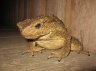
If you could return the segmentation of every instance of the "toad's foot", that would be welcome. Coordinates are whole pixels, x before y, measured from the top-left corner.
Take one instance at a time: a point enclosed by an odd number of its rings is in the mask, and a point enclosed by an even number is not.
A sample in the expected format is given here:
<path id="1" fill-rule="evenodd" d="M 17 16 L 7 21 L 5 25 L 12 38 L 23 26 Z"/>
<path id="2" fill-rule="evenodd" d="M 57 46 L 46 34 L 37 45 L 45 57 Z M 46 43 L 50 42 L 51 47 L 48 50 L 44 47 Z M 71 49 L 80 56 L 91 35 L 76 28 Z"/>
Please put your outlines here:
<path id="1" fill-rule="evenodd" d="M 42 49 L 43 50 L 46 48 L 34 47 L 29 47 L 31 48 L 23 52 L 23 54 L 27 53 L 31 53 L 32 55 L 33 56 L 34 56 L 34 52 L 38 52 L 42 53 Z"/>
<path id="2" fill-rule="evenodd" d="M 33 56 L 34 56 L 33 52 L 30 50 L 29 49 L 25 50 L 22 54 L 23 55 L 27 53 L 31 53 L 32 55 Z"/>
<path id="3" fill-rule="evenodd" d="M 48 59 L 53 58 L 59 58 L 58 61 L 61 61 L 63 53 L 53 52 L 48 56 Z"/>
<path id="4" fill-rule="evenodd" d="M 90 55 L 89 51 L 81 50 L 83 51 L 79 51 L 76 53 L 78 53 L 81 54 L 79 53 L 84 54 L 90 56 Z"/>
<path id="5" fill-rule="evenodd" d="M 46 49 L 39 46 L 37 46 L 36 42 L 29 42 L 29 48 L 28 52 L 32 54 L 32 56 L 34 56 L 34 52 L 38 52 L 42 53 L 42 50 Z"/>

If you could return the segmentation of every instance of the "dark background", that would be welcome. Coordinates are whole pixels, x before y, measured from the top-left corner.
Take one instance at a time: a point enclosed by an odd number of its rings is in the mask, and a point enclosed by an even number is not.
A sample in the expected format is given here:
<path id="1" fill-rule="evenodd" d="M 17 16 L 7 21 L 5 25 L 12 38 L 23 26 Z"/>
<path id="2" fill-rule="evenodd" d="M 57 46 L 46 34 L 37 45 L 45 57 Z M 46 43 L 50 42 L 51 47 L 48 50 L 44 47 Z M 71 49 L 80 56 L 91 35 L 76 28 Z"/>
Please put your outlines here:
<path id="1" fill-rule="evenodd" d="M 0 0 L 0 28 L 16 28 L 16 23 L 23 20 L 27 18 L 32 18 L 37 16 L 45 13 L 45 6 L 43 5 L 45 3 L 45 0 L 40 0 L 42 1 L 38 0 Z M 40 3 L 44 3 L 42 4 Z"/>
<path id="2" fill-rule="evenodd" d="M 20 21 L 25 19 L 26 18 L 25 15 L 25 11 L 23 11 L 27 8 L 24 6 L 28 3 L 25 4 L 25 2 L 28 0 L 0 0 L 0 28 L 14 28 L 15 30 L 16 26 L 16 23 Z"/>
<path id="3" fill-rule="evenodd" d="M 15 24 L 12 23 L 15 23 L 17 21 L 13 22 L 15 21 L 12 19 L 11 20 L 11 16 L 13 12 L 11 12 L 13 8 L 14 9 L 16 6 L 16 0 L 0 0 L 0 26 L 1 28 L 10 27 L 15 27 Z M 10 16 L 9 17 L 9 15 L 10 15 Z M 14 15 L 14 17 L 15 17 L 15 16 Z"/>

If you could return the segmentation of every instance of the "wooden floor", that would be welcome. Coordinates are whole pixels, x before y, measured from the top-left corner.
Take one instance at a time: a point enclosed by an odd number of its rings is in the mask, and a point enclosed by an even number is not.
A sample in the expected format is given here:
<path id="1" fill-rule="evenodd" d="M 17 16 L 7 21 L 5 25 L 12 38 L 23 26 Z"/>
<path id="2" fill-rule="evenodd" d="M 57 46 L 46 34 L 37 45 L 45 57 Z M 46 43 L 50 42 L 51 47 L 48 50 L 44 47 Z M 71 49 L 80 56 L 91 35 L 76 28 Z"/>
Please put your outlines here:
<path id="1" fill-rule="evenodd" d="M 71 52 L 71 53 L 68 57 L 64 58 L 63 59 L 61 62 L 56 61 L 58 60 L 57 58 L 47 59 L 47 57 L 50 53 L 52 51 L 47 50 L 42 53 L 43 54 L 39 53 L 36 53 L 34 57 L 32 57 L 30 53 L 29 53 L 22 55 L 22 53 L 25 49 L 26 51 L 27 46 L 27 42 L 19 35 L 18 36 L 18 32 L 13 31 L 11 32 L 0 32 L 1 36 L 0 34 L 0 71 L 96 71 L 96 54 L 92 54 L 91 52 L 91 56 L 87 56 L 83 54 L 76 54 L 75 52 Z"/>

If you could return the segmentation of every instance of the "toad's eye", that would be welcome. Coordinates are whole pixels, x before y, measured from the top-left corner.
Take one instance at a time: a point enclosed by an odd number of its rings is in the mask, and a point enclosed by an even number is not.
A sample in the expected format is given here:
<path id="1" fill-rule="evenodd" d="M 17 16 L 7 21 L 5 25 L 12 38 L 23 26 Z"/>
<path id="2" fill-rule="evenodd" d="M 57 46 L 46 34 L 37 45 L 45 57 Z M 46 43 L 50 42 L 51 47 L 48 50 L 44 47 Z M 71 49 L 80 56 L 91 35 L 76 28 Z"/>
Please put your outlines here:
<path id="1" fill-rule="evenodd" d="M 41 23 L 39 23 L 35 25 L 35 28 L 38 29 L 41 27 Z"/>

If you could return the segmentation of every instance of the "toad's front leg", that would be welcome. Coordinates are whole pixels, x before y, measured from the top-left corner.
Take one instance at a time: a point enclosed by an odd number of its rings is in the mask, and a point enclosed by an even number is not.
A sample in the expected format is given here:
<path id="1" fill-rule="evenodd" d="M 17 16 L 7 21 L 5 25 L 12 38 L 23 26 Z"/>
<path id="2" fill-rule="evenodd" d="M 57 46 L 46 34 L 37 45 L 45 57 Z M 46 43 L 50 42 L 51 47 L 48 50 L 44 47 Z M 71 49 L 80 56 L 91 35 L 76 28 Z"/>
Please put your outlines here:
<path id="1" fill-rule="evenodd" d="M 27 53 L 27 52 L 32 54 L 32 56 L 34 56 L 34 52 L 38 52 L 42 53 L 42 50 L 46 49 L 38 46 L 37 46 L 36 42 L 29 42 L 29 49 L 23 53 Z"/>

